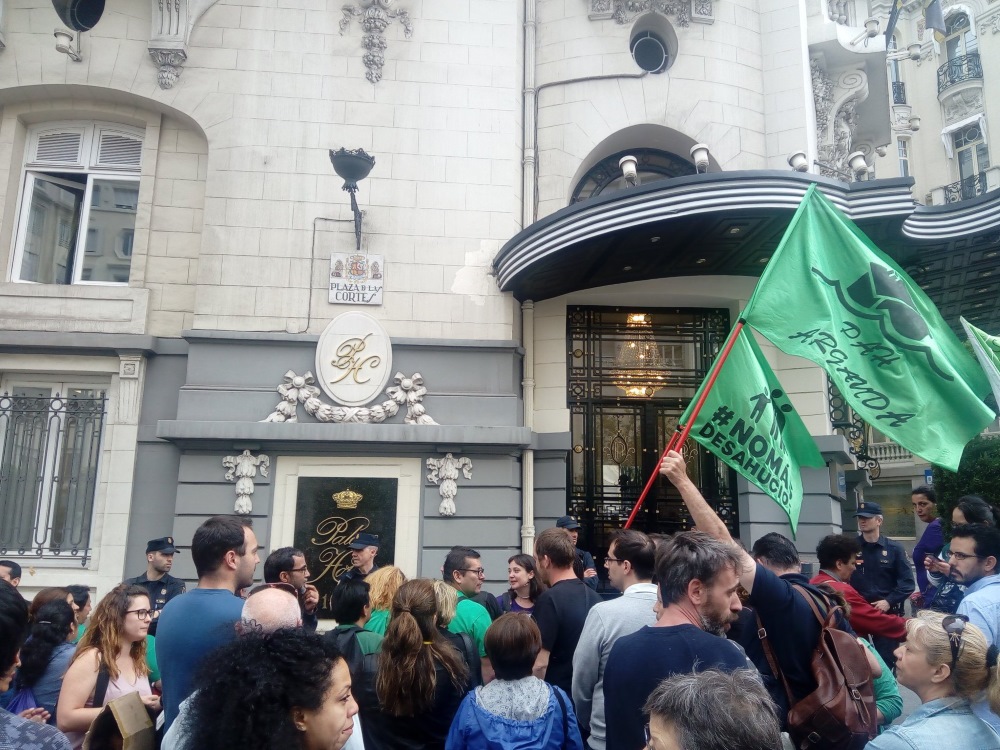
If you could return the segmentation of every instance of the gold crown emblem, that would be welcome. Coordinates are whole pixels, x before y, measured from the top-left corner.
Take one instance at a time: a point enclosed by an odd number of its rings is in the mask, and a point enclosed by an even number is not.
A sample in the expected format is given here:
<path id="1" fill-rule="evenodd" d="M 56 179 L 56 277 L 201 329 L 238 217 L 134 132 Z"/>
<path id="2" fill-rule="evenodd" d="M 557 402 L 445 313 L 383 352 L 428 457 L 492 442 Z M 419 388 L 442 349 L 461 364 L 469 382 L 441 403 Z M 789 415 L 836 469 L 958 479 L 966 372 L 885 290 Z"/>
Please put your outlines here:
<path id="1" fill-rule="evenodd" d="M 340 492 L 333 494 L 332 498 L 335 502 L 338 509 L 356 509 L 359 503 L 363 499 L 362 495 L 350 489 L 347 489 Z"/>

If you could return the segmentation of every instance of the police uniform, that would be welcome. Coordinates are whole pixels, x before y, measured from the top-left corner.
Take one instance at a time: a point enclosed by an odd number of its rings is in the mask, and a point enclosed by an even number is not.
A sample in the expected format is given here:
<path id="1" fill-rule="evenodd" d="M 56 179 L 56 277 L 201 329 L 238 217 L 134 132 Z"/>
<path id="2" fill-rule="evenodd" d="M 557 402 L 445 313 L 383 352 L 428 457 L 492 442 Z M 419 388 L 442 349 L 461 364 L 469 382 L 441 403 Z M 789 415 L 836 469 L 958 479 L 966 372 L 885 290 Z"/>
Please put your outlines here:
<path id="1" fill-rule="evenodd" d="M 352 567 L 341 575 L 338 579 L 338 584 L 351 580 L 364 580 L 366 577 L 379 568 L 379 565 L 373 565 L 372 569 L 367 574 L 361 572 L 358 568 Z"/>
<path id="2" fill-rule="evenodd" d="M 909 564 L 909 555 L 901 544 L 881 534 L 875 542 L 868 542 L 859 534 L 861 551 L 856 560 L 857 566 L 850 580 L 851 585 L 870 603 L 881 600 L 887 601 L 890 606 L 889 613 L 903 616 L 905 602 L 915 589 L 914 577 Z M 874 637 L 873 644 L 890 667 L 896 663 L 892 653 L 898 645 L 897 641 L 881 637 Z M 863 502 L 858 507 L 855 516 L 868 518 L 883 514 L 880 505 L 872 502 Z"/>
<path id="3" fill-rule="evenodd" d="M 378 535 L 365 532 L 361 532 L 348 547 L 353 550 L 361 550 L 371 546 L 378 548 L 380 545 L 380 540 Z M 373 566 L 367 574 L 362 572 L 357 568 L 353 566 L 341 575 L 337 581 L 338 584 L 353 580 L 364 580 L 371 573 L 378 569 L 379 566 L 373 562 Z"/>
<path id="4" fill-rule="evenodd" d="M 185 593 L 186 585 L 184 581 L 169 574 L 165 574 L 158 580 L 150 580 L 146 572 L 139 576 L 125 580 L 125 584 L 141 586 L 149 592 L 150 607 L 153 612 L 159 612 L 165 607 L 166 603 L 176 596 Z M 156 551 L 173 554 L 177 552 L 171 536 L 148 541 L 146 554 Z M 150 621 L 149 630 L 149 635 L 155 636 L 158 618 L 154 616 Z"/>

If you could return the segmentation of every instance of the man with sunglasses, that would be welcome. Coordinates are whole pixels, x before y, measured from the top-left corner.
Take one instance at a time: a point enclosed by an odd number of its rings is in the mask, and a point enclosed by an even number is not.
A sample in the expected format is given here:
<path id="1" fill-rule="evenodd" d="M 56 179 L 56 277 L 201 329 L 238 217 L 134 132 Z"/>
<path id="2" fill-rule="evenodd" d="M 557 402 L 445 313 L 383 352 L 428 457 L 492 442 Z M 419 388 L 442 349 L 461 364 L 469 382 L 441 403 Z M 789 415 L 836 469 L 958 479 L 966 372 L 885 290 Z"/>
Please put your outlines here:
<path id="1" fill-rule="evenodd" d="M 989 645 L 1000 645 L 1000 541 L 1000 530 L 992 526 L 963 524 L 953 527 L 949 558 L 950 567 L 949 578 L 966 587 L 965 594 L 957 609 L 957 614 L 979 628 L 986 637 Z M 972 705 L 975 713 L 1000 734 L 1000 717 L 992 713 L 984 700 L 979 700 Z"/>
<path id="2" fill-rule="evenodd" d="M 313 633 L 318 627 L 318 615 L 319 593 L 317 587 L 308 583 L 310 573 L 303 551 L 290 547 L 283 547 L 272 552 L 265 561 L 263 569 L 265 583 L 288 583 L 294 590 L 300 605 L 303 627 Z"/>

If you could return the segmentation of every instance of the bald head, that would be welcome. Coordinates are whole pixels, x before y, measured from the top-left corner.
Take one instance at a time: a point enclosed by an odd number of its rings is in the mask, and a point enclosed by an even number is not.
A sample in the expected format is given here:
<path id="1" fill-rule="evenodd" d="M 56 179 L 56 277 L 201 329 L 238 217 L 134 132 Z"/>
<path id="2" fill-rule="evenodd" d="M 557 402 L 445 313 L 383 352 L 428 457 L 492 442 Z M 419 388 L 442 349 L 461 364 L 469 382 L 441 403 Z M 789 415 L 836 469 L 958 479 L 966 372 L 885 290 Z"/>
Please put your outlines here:
<path id="1" fill-rule="evenodd" d="M 259 591 L 248 597 L 243 606 L 240 624 L 240 631 L 270 633 L 283 628 L 296 628 L 302 625 L 301 612 L 297 598 L 288 592 L 277 588 L 271 588 Z"/>

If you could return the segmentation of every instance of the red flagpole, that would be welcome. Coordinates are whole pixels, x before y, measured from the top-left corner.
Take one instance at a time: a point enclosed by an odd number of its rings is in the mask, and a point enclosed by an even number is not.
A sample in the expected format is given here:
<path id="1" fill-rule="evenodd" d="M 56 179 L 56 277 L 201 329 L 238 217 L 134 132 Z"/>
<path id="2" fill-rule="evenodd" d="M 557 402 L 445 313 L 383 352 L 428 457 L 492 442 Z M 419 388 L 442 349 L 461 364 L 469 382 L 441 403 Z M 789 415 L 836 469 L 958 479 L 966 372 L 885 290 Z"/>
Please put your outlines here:
<path id="1" fill-rule="evenodd" d="M 672 435 L 658 461 L 655 468 L 645 486 L 624 526 L 626 529 L 630 528 L 636 517 L 657 476 L 664 459 L 671 450 L 680 450 L 689 435 L 691 427 L 696 420 L 723 366 L 744 326 L 745 322 L 742 319 L 738 321 L 707 379 L 706 384 L 688 419 L 687 424 L 680 428 Z"/>

